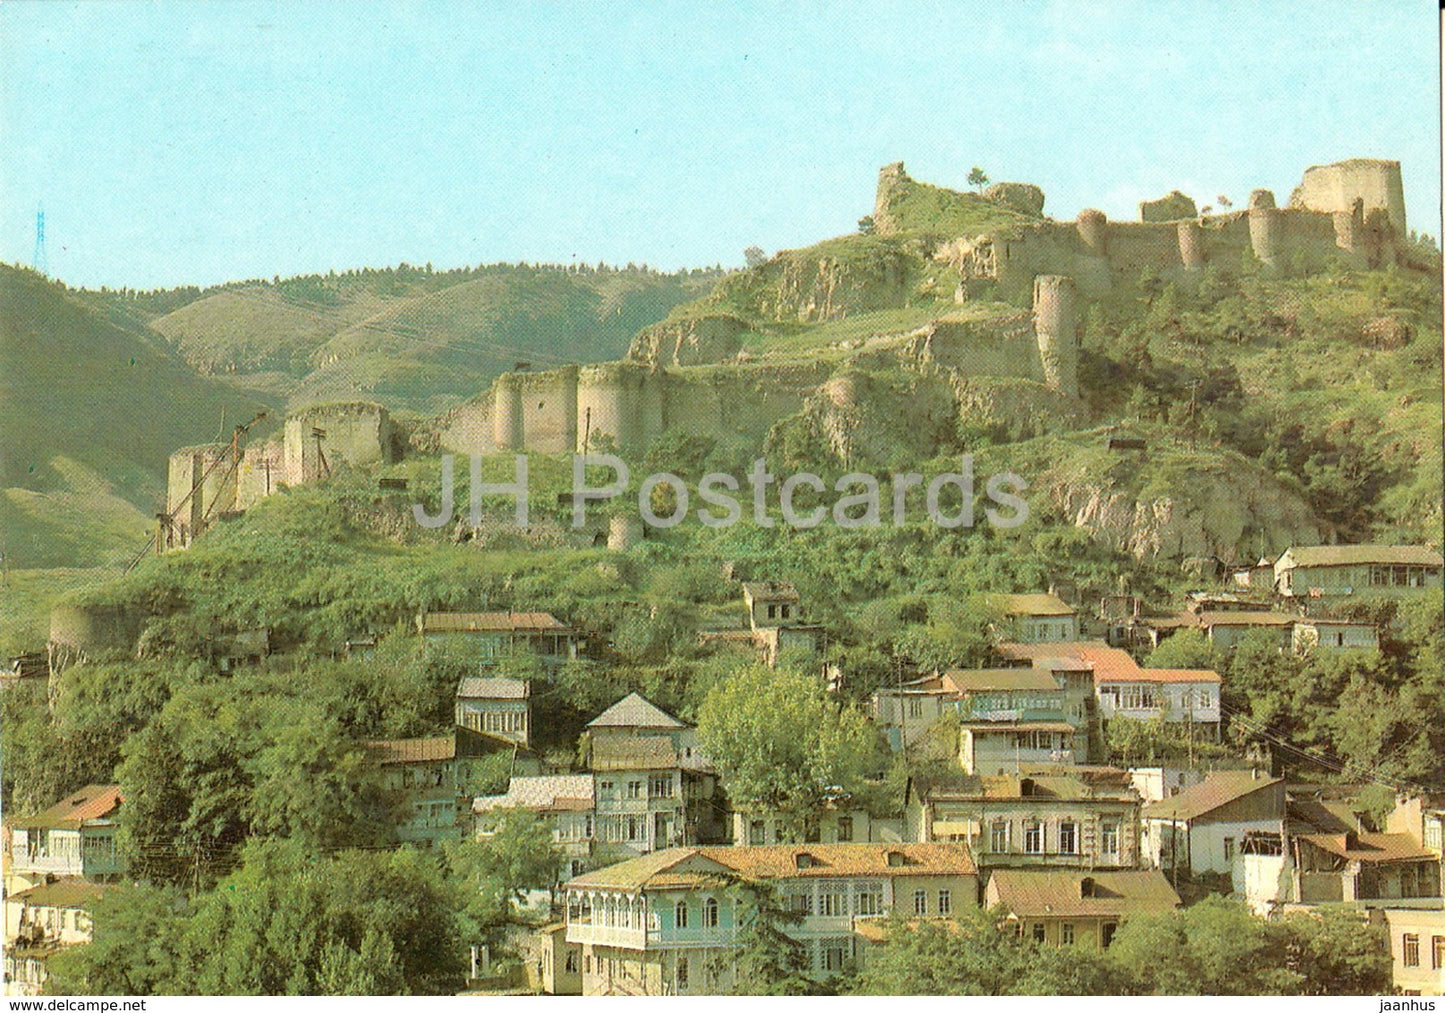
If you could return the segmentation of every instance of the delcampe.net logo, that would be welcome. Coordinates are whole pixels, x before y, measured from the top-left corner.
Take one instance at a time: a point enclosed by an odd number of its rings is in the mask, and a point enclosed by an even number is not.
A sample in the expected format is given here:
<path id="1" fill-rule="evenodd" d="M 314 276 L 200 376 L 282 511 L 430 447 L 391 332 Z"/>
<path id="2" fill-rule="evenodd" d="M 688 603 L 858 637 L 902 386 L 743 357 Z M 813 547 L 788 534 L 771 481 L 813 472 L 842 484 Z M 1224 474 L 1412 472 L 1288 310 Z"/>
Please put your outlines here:
<path id="1" fill-rule="evenodd" d="M 917 472 L 893 472 L 882 479 L 866 472 L 849 472 L 831 483 L 805 470 L 781 476 L 770 473 L 764 460 L 756 459 L 742 477 L 724 472 L 707 472 L 693 485 L 671 472 L 648 473 L 635 487 L 636 509 L 644 525 L 660 529 L 674 528 L 690 518 L 709 528 L 727 528 L 741 521 L 747 512 L 756 526 L 810 529 L 829 523 L 848 529 L 876 528 L 888 523 L 901 526 L 921 503 L 927 521 L 942 529 L 973 528 L 979 512 L 990 526 L 1008 529 L 1024 524 L 1030 509 L 1021 494 L 1027 490 L 1025 479 L 1009 471 L 987 477 L 982 490 L 987 504 L 978 511 L 973 455 L 963 454 L 958 469 L 927 476 Z M 581 454 L 572 456 L 572 528 L 585 527 L 589 505 L 604 505 L 630 495 L 632 472 L 625 462 L 613 454 Z M 529 526 L 529 473 L 526 455 L 514 455 L 514 480 L 508 484 L 483 482 L 483 456 L 470 454 L 469 515 L 472 525 L 481 525 L 485 496 L 512 497 L 517 528 Z M 456 499 L 455 455 L 442 455 L 440 507 L 433 513 L 423 504 L 413 504 L 413 516 L 423 528 L 436 529 L 454 522 Z"/>

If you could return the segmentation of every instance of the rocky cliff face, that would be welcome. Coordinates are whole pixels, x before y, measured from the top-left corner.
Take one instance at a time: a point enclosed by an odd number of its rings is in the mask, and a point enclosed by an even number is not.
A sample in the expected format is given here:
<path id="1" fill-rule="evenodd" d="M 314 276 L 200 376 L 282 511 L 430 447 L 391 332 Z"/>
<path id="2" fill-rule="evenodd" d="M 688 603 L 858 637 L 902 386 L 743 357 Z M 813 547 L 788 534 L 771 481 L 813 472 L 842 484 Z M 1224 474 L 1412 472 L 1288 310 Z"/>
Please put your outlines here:
<path id="1" fill-rule="evenodd" d="M 725 362 L 735 358 L 741 349 L 741 336 L 748 328 L 743 321 L 731 315 L 715 314 L 661 322 L 639 331 L 629 346 L 628 359 L 655 367 L 704 365 Z"/>
<path id="2" fill-rule="evenodd" d="M 1229 562 L 1253 560 L 1263 551 L 1277 551 L 1291 544 L 1319 543 L 1323 527 L 1303 499 L 1268 473 L 1235 454 L 1210 450 L 1191 455 L 1178 448 L 1160 448 L 1162 463 L 1149 460 L 1150 450 L 1115 452 L 1113 462 L 1094 452 L 1059 461 L 1037 474 L 1023 476 L 1030 482 L 1029 500 L 1033 506 L 1090 531 L 1098 541 L 1141 559 L 1179 559 L 1214 556 Z"/>

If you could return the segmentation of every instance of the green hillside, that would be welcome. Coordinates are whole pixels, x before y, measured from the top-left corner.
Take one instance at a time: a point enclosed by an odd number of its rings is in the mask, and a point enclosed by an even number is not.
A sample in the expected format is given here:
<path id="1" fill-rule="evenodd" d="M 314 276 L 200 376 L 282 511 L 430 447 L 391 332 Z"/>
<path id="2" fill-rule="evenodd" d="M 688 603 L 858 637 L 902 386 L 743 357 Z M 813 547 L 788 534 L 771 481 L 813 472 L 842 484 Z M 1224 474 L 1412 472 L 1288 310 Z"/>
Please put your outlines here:
<path id="1" fill-rule="evenodd" d="M 143 317 L 160 308 L 169 310 L 149 321 L 199 371 L 270 391 L 294 408 L 327 401 L 364 399 L 382 402 L 395 409 L 434 413 L 469 397 L 520 360 L 542 367 L 561 363 L 605 361 L 622 357 L 635 331 L 666 316 L 673 307 L 704 292 L 718 277 L 716 270 L 662 274 L 643 268 L 586 268 L 498 264 L 446 272 L 406 267 L 230 285 L 204 293 L 192 290 L 124 296 L 121 301 Z"/>
<path id="2" fill-rule="evenodd" d="M 11 566 L 83 566 L 132 553 L 150 529 L 150 520 L 163 493 L 168 455 L 175 448 L 213 438 L 260 411 L 274 411 L 277 406 L 264 397 L 200 375 L 158 336 L 122 313 L 106 313 L 94 303 L 29 271 L 0 267 L 0 431 L 5 435 L 0 445 L 0 522 L 7 560 Z"/>

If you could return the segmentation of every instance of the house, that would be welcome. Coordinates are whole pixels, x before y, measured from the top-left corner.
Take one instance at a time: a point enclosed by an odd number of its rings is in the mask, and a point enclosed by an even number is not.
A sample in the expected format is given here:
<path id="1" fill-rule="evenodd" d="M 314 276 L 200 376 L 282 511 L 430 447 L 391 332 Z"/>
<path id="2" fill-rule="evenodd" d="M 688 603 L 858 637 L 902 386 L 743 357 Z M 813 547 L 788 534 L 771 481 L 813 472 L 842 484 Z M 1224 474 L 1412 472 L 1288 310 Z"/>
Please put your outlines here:
<path id="1" fill-rule="evenodd" d="M 1302 618 L 1295 622 L 1292 633 L 1291 648 L 1297 654 L 1353 649 L 1379 650 L 1378 628 L 1372 623 L 1342 619 Z"/>
<path id="2" fill-rule="evenodd" d="M 596 835 L 599 842 L 639 854 L 679 845 L 722 842 L 728 831 L 716 798 L 718 791 L 716 775 L 697 744 L 696 730 L 635 693 L 628 695 L 588 723 L 584 752 L 588 766 L 595 776 Z"/>
<path id="3" fill-rule="evenodd" d="M 1392 985 L 1399 995 L 1445 996 L 1445 909 L 1386 908 L 1379 913 L 1386 924 L 1389 935 L 1392 960 Z"/>
<path id="4" fill-rule="evenodd" d="M 577 877 L 565 886 L 566 939 L 582 947 L 583 995 L 675 995 L 728 993 L 734 985 L 728 952 L 735 944 L 748 883 L 769 882 L 783 903 L 802 917 L 800 922 L 782 929 L 805 946 L 814 978 L 826 979 L 841 973 L 854 961 L 854 929 L 859 919 L 882 918 L 894 911 L 932 917 L 977 904 L 977 872 L 965 847 L 942 844 L 859 844 L 715 848 L 671 848 Z"/>
<path id="5" fill-rule="evenodd" d="M 378 766 L 383 774 L 383 786 L 398 798 L 400 818 L 395 831 L 401 842 L 428 846 L 461 837 L 461 817 L 469 803 L 473 776 L 482 758 L 496 751 L 499 746 L 515 749 L 517 745 L 458 726 L 451 735 L 394 740 L 373 740 L 363 744 L 370 762 Z"/>
<path id="6" fill-rule="evenodd" d="M 1063 642 L 1078 640 L 1079 624 L 1076 611 L 1051 592 L 1028 594 L 1000 594 L 987 596 L 988 603 L 1004 617 L 1006 629 L 1000 629 L 1000 639 L 1023 643 Z"/>
<path id="7" fill-rule="evenodd" d="M 496 677 L 471 676 L 460 679 L 456 695 L 455 724 L 476 731 L 489 733 L 525 746 L 529 745 L 532 731 L 531 681 Z"/>
<path id="8" fill-rule="evenodd" d="M 597 844 L 595 801 L 595 780 L 593 774 L 567 774 L 563 775 L 515 776 L 510 779 L 507 792 L 501 795 L 477 797 L 472 804 L 477 839 L 484 840 L 494 834 L 500 812 L 519 809 L 530 811 L 548 824 L 553 842 L 563 854 L 562 864 L 558 871 L 557 882 L 563 882 L 591 867 Z"/>
<path id="9" fill-rule="evenodd" d="M 1289 895 L 1280 900 L 1303 904 L 1350 903 L 1360 907 L 1439 907 L 1441 895 L 1441 858 L 1407 833 L 1372 833 L 1349 831 L 1333 834 L 1299 834 L 1292 839 L 1293 879 Z"/>
<path id="10" fill-rule="evenodd" d="M 1223 650 L 1232 650 L 1246 637 L 1264 631 L 1283 647 L 1290 644 L 1292 630 L 1298 617 L 1278 612 L 1263 610 L 1240 610 L 1212 611 L 1193 613 L 1193 626 L 1200 630 L 1213 645 Z"/>
<path id="11" fill-rule="evenodd" d="M 1078 945 L 1093 949 L 1108 948 L 1118 927 L 1132 916 L 1167 913 L 1182 905 L 1179 897 L 1159 870 L 1105 871 L 1082 871 L 1055 869 L 998 869 L 990 872 L 984 895 L 985 907 L 1001 907 L 1019 935 L 1045 945 Z"/>
<path id="12" fill-rule="evenodd" d="M 565 922 L 555 922 L 537 929 L 530 933 L 524 945 L 528 983 L 535 991 L 548 995 L 582 995 L 582 949 L 580 944 L 567 942 Z"/>
<path id="13" fill-rule="evenodd" d="M 744 603 L 747 609 L 750 627 L 755 630 L 767 627 L 794 625 L 802 620 L 802 612 L 799 593 L 790 582 L 763 581 L 744 583 L 742 587 Z"/>
<path id="14" fill-rule="evenodd" d="M 1277 559 L 1274 566 L 1275 590 L 1284 597 L 1329 597 L 1355 595 L 1406 597 L 1441 588 L 1445 559 L 1435 550 L 1423 545 L 1390 546 L 1365 544 L 1291 547 Z"/>
<path id="15" fill-rule="evenodd" d="M 119 785 L 91 784 L 73 793 L 39 814 L 14 819 L 11 823 L 7 886 L 22 889 L 39 885 L 58 877 L 81 878 L 98 882 L 113 882 L 119 879 L 123 868 L 115 847 L 115 838 L 122 802 Z"/>
<path id="16" fill-rule="evenodd" d="M 1067 764 L 1074 762 L 1074 738 L 1077 728 L 1066 719 L 1064 690 L 1057 678 L 1050 672 L 1034 668 L 1007 668 L 951 672 L 948 677 L 956 690 L 956 708 L 960 717 L 958 751 L 960 765 L 965 773 L 995 774 L 1018 773 L 1021 768 L 1042 763 Z"/>
<path id="17" fill-rule="evenodd" d="M 944 715 L 955 711 L 954 702 L 958 695 L 958 687 L 949 676 L 936 674 L 911 680 L 894 687 L 880 687 L 872 696 L 873 721 L 885 734 L 893 752 L 915 745 L 928 735 Z"/>
<path id="18" fill-rule="evenodd" d="M 66 878 L 42 884 L 5 897 L 5 926 L 4 995 L 37 996 L 48 976 L 46 964 L 53 955 L 69 946 L 86 943 L 92 939 L 93 929 L 90 912 L 91 905 L 110 887 L 86 879 Z"/>
<path id="19" fill-rule="evenodd" d="M 1163 718 L 1166 723 L 1188 726 L 1191 732 L 1211 741 L 1217 741 L 1220 727 L 1220 676 L 1212 670 L 1136 669 L 1132 671 L 1105 675 L 1095 671 L 1095 684 L 1101 725 L 1106 729 L 1110 720 L 1122 717 L 1145 721 Z"/>
<path id="20" fill-rule="evenodd" d="M 1395 809 L 1386 817 L 1385 831 L 1392 833 L 1408 833 L 1426 849 L 1438 856 L 1442 855 L 1442 839 L 1445 835 L 1445 795 L 1439 794 L 1428 796 L 1415 794 L 1398 796 Z"/>
<path id="21" fill-rule="evenodd" d="M 577 658 L 585 642 L 577 631 L 545 612 L 508 612 L 424 612 L 417 617 L 418 634 L 429 639 L 462 639 L 474 645 L 483 663 L 494 663 L 507 656 L 523 652 L 533 655 L 547 665 L 558 665 Z"/>
<path id="22" fill-rule="evenodd" d="M 1130 782 L 1144 802 L 1156 802 L 1175 796 L 1185 789 L 1202 782 L 1206 775 L 1206 771 L 1191 767 L 1154 766 L 1154 767 L 1129 767 Z"/>
<path id="23" fill-rule="evenodd" d="M 823 634 L 823 627 L 815 625 L 794 625 L 700 631 L 698 635 L 699 645 L 717 650 L 730 650 L 741 654 L 769 667 L 776 667 L 783 654 L 814 655 L 818 653 Z"/>
<path id="24" fill-rule="evenodd" d="M 1286 796 L 1284 779 L 1267 777 L 1256 770 L 1211 772 L 1204 780 L 1168 798 L 1146 804 L 1141 812 L 1143 848 L 1147 862 L 1155 868 L 1187 870 L 1191 874 L 1209 873 L 1232 874 L 1236 855 L 1247 833 L 1281 835 L 1285 832 Z"/>
<path id="25" fill-rule="evenodd" d="M 755 846 L 788 843 L 840 843 L 901 842 L 900 822 L 895 819 L 875 819 L 866 809 L 824 806 L 816 813 L 804 832 L 805 840 L 801 842 L 790 841 L 791 832 L 788 821 L 773 813 L 754 814 L 739 812 L 732 813 L 732 840 L 733 844 Z"/>
<path id="26" fill-rule="evenodd" d="M 1139 800 L 1126 771 L 1100 767 L 1034 770 L 1025 775 L 979 776 L 950 771 L 909 780 L 905 800 L 905 836 L 920 842 L 949 841 L 967 844 L 976 861 L 983 867 L 1066 866 L 1080 868 L 1135 868 L 1139 863 Z"/>

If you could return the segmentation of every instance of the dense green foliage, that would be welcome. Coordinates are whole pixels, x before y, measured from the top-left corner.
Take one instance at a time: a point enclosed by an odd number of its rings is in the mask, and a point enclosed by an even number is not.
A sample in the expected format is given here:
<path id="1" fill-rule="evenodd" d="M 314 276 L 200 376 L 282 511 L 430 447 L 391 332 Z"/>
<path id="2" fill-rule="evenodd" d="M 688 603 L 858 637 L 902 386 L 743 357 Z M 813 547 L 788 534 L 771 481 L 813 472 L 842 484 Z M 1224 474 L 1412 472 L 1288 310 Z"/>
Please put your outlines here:
<path id="1" fill-rule="evenodd" d="M 1044 946 L 1018 936 L 1002 919 L 1004 912 L 974 908 L 958 917 L 955 924 L 936 922 L 908 923 L 898 917 L 890 924 L 887 940 L 870 952 L 867 963 L 848 990 L 877 995 L 1372 995 L 1387 991 L 1392 967 L 1382 929 L 1368 927 L 1347 911 L 1295 915 L 1271 924 L 1253 917 L 1241 903 L 1215 897 L 1173 914 L 1136 917 L 1122 926 L 1107 951 L 1076 946 Z"/>

